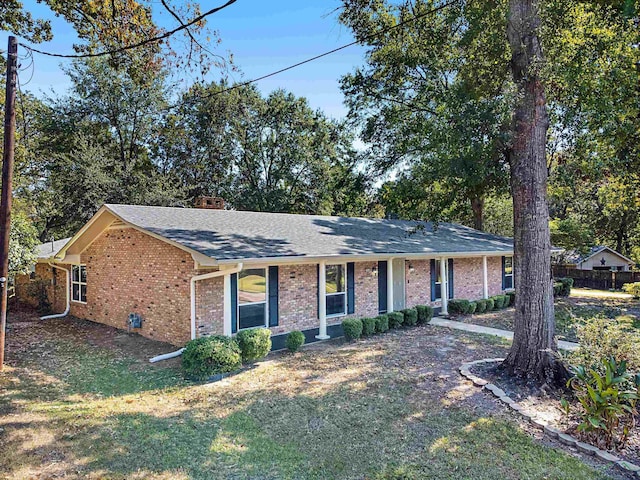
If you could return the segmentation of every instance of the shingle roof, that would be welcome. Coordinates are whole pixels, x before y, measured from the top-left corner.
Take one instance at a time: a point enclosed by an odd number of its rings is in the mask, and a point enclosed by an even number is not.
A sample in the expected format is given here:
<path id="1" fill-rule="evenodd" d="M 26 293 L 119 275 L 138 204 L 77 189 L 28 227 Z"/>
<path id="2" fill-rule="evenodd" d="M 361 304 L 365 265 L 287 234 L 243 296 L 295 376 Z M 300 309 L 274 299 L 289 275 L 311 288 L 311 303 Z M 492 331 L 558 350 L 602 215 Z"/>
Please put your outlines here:
<path id="1" fill-rule="evenodd" d="M 124 221 L 220 261 L 281 257 L 317 257 L 347 255 L 428 254 L 449 253 L 510 253 L 513 249 L 513 239 L 489 234 L 456 224 L 440 223 L 436 227 L 429 222 L 390 220 L 221 210 L 123 205 L 108 204 L 104 206 Z"/>
<path id="2" fill-rule="evenodd" d="M 607 250 L 616 255 L 633 264 L 633 261 L 616 251 L 606 246 L 593 246 L 587 254 L 582 255 L 578 252 L 573 251 L 569 253 L 566 257 L 565 262 L 572 264 L 578 264 L 587 260 L 595 255 Z"/>
<path id="3" fill-rule="evenodd" d="M 56 240 L 52 242 L 49 242 L 42 244 L 37 247 L 37 259 L 44 259 L 52 257 L 59 252 L 62 248 L 71 238 L 66 238 L 64 239 Z"/>

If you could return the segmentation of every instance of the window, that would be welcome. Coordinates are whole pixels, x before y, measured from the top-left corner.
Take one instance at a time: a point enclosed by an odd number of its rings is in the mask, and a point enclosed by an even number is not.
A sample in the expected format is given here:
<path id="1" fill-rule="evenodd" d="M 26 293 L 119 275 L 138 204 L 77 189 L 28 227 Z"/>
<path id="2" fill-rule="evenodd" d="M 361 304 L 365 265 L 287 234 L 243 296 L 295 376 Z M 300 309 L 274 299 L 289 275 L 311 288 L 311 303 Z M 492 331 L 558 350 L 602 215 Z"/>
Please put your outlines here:
<path id="1" fill-rule="evenodd" d="M 72 265 L 72 279 L 71 283 L 72 293 L 72 301 L 82 303 L 86 303 L 87 274 L 86 269 L 86 265 Z"/>
<path id="2" fill-rule="evenodd" d="M 263 268 L 242 270 L 238 275 L 238 330 L 257 327 L 265 327 L 267 318 L 267 276 L 266 269 Z"/>
<path id="3" fill-rule="evenodd" d="M 346 269 L 344 264 L 338 264 L 336 265 L 326 265 L 325 269 L 326 275 L 326 281 L 325 285 L 326 291 L 326 316 L 338 316 L 346 314 L 346 279 L 345 277 Z"/>
<path id="4" fill-rule="evenodd" d="M 504 290 L 513 289 L 513 257 L 504 257 Z"/>
<path id="5" fill-rule="evenodd" d="M 435 260 L 435 273 L 436 277 L 435 284 L 435 299 L 437 300 L 441 300 L 442 281 L 441 274 L 441 261 L 439 260 Z"/>

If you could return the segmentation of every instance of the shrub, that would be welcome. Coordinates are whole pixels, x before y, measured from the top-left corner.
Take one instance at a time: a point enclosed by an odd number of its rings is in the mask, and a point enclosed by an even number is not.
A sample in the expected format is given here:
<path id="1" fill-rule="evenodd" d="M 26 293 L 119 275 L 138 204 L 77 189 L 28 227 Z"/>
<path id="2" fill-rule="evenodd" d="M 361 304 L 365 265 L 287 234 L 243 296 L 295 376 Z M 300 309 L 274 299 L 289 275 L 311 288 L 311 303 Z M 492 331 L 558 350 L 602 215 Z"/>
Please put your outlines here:
<path id="1" fill-rule="evenodd" d="M 418 318 L 418 324 L 428 323 L 432 319 L 433 315 L 433 309 L 431 306 L 423 305 L 419 305 L 415 307 L 417 312 Z"/>
<path id="2" fill-rule="evenodd" d="M 509 306 L 510 302 L 509 296 L 505 294 L 503 294 L 501 295 L 502 299 L 502 307 L 500 308 L 506 308 Z"/>
<path id="3" fill-rule="evenodd" d="M 402 311 L 402 312 L 404 316 L 404 324 L 408 326 L 414 326 L 417 324 L 418 316 L 417 310 L 414 308 L 409 308 Z"/>
<path id="4" fill-rule="evenodd" d="M 468 300 L 460 299 L 451 299 L 448 303 L 448 309 L 450 313 L 457 314 L 466 314 L 470 307 L 469 306 L 470 302 Z"/>
<path id="5" fill-rule="evenodd" d="M 487 300 L 483 299 L 476 301 L 476 313 L 484 313 L 487 309 Z"/>
<path id="6" fill-rule="evenodd" d="M 349 319 L 345 319 L 342 323 L 343 332 L 346 339 L 350 341 L 358 339 L 362 336 L 363 328 L 363 322 L 359 319 L 355 319 L 351 318 Z"/>
<path id="7" fill-rule="evenodd" d="M 379 333 L 383 333 L 388 331 L 389 329 L 389 320 L 388 315 L 384 314 L 377 316 L 376 319 L 376 331 Z"/>
<path id="8" fill-rule="evenodd" d="M 625 284 L 622 286 L 622 290 L 627 293 L 633 295 L 633 297 L 637 299 L 640 298 L 640 282 L 635 282 L 633 283 L 629 283 Z"/>
<path id="9" fill-rule="evenodd" d="M 473 314 L 476 312 L 477 308 L 477 303 L 473 301 L 469 303 L 469 308 L 467 312 L 467 314 Z"/>
<path id="10" fill-rule="evenodd" d="M 487 306 L 486 309 L 487 312 L 491 311 L 495 309 L 495 303 L 494 299 L 490 297 L 491 298 L 486 299 L 485 301 Z"/>
<path id="11" fill-rule="evenodd" d="M 507 300 L 506 296 L 502 295 L 497 295 L 493 297 L 492 297 L 494 301 L 494 309 L 499 310 L 497 309 L 502 309 L 505 305 L 505 303 Z"/>
<path id="12" fill-rule="evenodd" d="M 368 336 L 372 335 L 376 333 L 376 319 L 374 318 L 362 318 L 361 321 L 362 321 L 363 329 L 362 334 L 366 336 Z"/>
<path id="13" fill-rule="evenodd" d="M 242 330 L 237 333 L 236 339 L 241 350 L 242 358 L 243 363 L 251 363 L 266 356 L 271 349 L 272 344 L 271 339 L 271 331 L 266 328 L 251 328 L 253 329 Z"/>
<path id="14" fill-rule="evenodd" d="M 569 296 L 574 283 L 573 278 L 556 278 L 553 284 L 554 296 L 567 297 Z"/>
<path id="15" fill-rule="evenodd" d="M 632 371 L 640 372 L 640 349 L 636 346 L 640 345 L 640 332 L 633 325 L 633 320 L 626 317 L 619 317 L 615 319 L 610 319 L 603 316 L 599 316 L 584 320 L 583 324 L 576 327 L 579 348 L 569 356 L 569 362 L 574 365 L 585 365 L 589 368 L 595 368 L 600 364 L 601 360 L 612 357 L 620 361 L 624 360 Z M 598 373 L 604 374 L 604 370 Z"/>
<path id="16" fill-rule="evenodd" d="M 286 338 L 285 344 L 288 350 L 293 353 L 297 352 L 302 346 L 305 342 L 305 338 L 304 334 L 300 331 L 295 330 L 289 333 Z"/>
<path id="17" fill-rule="evenodd" d="M 392 312 L 388 314 L 387 315 L 389 320 L 389 324 L 390 328 L 398 328 L 403 324 L 404 320 L 404 314 L 401 312 Z"/>
<path id="18" fill-rule="evenodd" d="M 631 429 L 635 424 L 633 416 L 637 414 L 636 407 L 640 385 L 640 375 L 634 375 L 627 371 L 627 363 L 623 360 L 618 362 L 613 356 L 600 360 L 598 368 L 594 369 L 583 365 L 572 368 L 573 377 L 569 380 L 567 385 L 573 389 L 582 408 L 580 414 L 581 421 L 577 428 L 579 432 L 593 433 L 599 446 L 609 449 L 626 444 Z"/>
<path id="19" fill-rule="evenodd" d="M 182 366 L 187 377 L 198 380 L 206 379 L 216 374 L 231 372 L 240 368 L 242 359 L 240 347 L 235 339 L 224 336 L 210 336 L 208 337 L 202 337 L 188 342 L 182 354 Z"/>
<path id="20" fill-rule="evenodd" d="M 513 306 L 515 303 L 515 292 L 513 291 L 509 291 L 511 292 L 507 292 L 506 295 L 508 298 L 508 306 Z"/>

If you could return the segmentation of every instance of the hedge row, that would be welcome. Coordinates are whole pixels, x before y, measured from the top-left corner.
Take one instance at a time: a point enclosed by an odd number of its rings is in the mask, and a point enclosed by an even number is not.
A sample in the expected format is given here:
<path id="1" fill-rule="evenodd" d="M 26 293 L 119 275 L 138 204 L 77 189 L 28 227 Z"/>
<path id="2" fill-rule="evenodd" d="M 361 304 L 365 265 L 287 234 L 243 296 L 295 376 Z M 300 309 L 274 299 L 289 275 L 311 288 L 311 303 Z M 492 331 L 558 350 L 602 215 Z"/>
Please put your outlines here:
<path id="1" fill-rule="evenodd" d="M 251 363 L 266 356 L 272 348 L 271 331 L 264 327 L 239 331 L 235 338 L 217 335 L 198 338 L 187 343 L 182 354 L 182 364 L 186 377 L 196 380 L 203 380 L 217 374 L 228 373 L 239 369 L 243 363 Z"/>
<path id="2" fill-rule="evenodd" d="M 482 313 L 494 310 L 498 310 L 513 305 L 515 301 L 515 292 L 509 292 L 502 295 L 498 295 L 485 299 L 473 301 L 462 299 L 451 299 L 448 303 L 448 311 L 453 314 L 467 315 L 475 313 Z"/>
<path id="3" fill-rule="evenodd" d="M 371 318 L 350 318 L 346 319 L 342 322 L 342 326 L 345 337 L 349 341 L 357 339 L 363 336 L 370 336 L 377 333 L 383 333 L 387 331 L 391 328 L 399 328 L 402 326 L 413 326 L 429 322 L 433 316 L 433 309 L 431 306 L 421 305 L 416 307 L 381 315 Z"/>

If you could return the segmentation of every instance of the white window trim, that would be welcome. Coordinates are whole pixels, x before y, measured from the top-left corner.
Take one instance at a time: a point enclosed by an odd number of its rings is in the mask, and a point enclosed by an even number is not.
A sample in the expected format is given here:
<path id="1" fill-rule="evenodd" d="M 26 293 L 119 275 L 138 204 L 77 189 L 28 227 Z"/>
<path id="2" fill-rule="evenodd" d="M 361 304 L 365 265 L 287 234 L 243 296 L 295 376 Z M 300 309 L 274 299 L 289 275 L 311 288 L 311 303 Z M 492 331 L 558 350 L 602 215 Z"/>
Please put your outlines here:
<path id="1" fill-rule="evenodd" d="M 78 300 L 74 299 L 73 292 L 73 285 L 79 285 L 78 291 L 81 299 L 81 286 L 84 285 L 86 290 L 87 286 L 87 282 L 82 282 L 81 279 L 82 277 L 79 271 L 78 281 L 73 281 L 73 269 L 77 267 L 78 268 L 84 267 L 86 272 L 86 264 L 77 264 L 71 266 L 71 280 L 69 288 L 71 289 L 71 302 L 81 304 L 87 304 L 87 302 L 79 299 Z"/>
<path id="2" fill-rule="evenodd" d="M 436 275 L 435 277 L 436 279 L 434 283 L 435 286 L 440 286 L 440 291 L 441 295 L 439 296 L 436 295 L 435 302 L 440 301 L 442 301 L 442 282 L 437 280 L 439 278 L 440 274 L 440 264 L 441 260 L 439 259 L 434 259 L 435 261 L 435 267 Z M 445 268 L 446 270 L 447 276 L 448 274 L 448 263 Z"/>
<path id="3" fill-rule="evenodd" d="M 240 303 L 240 271 L 238 274 L 238 279 L 236 287 L 237 302 L 236 323 L 236 333 L 242 330 L 249 330 L 259 328 L 268 328 L 269 316 L 269 310 L 268 306 L 269 298 L 269 281 L 268 277 L 269 269 L 268 267 L 256 267 L 252 268 L 244 268 L 243 271 L 257 269 L 265 270 L 265 301 Z M 244 328 L 240 328 L 240 307 L 247 305 L 256 305 L 259 304 L 264 304 L 265 306 L 264 324 L 261 326 L 248 327 Z"/>
<path id="4" fill-rule="evenodd" d="M 343 312 L 332 314 L 327 314 L 325 318 L 335 318 L 342 317 L 348 315 L 348 308 L 347 301 L 348 303 L 347 290 L 347 263 L 333 263 L 331 264 L 325 264 L 325 297 L 324 301 L 326 306 L 327 297 L 331 296 L 344 295 L 344 308 Z M 342 292 L 330 293 L 326 293 L 326 269 L 331 266 L 342 266 L 344 291 Z"/>
<path id="5" fill-rule="evenodd" d="M 505 271 L 503 272 L 505 279 L 505 285 L 506 283 L 506 279 L 507 277 L 511 277 L 511 284 L 512 286 L 508 288 L 505 288 L 505 291 L 511 291 L 515 289 L 514 286 L 514 271 L 513 256 L 505 256 Z M 506 261 L 507 257 L 511 259 L 511 274 L 507 274 L 506 271 Z"/>

